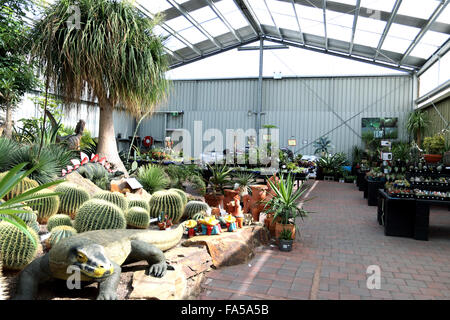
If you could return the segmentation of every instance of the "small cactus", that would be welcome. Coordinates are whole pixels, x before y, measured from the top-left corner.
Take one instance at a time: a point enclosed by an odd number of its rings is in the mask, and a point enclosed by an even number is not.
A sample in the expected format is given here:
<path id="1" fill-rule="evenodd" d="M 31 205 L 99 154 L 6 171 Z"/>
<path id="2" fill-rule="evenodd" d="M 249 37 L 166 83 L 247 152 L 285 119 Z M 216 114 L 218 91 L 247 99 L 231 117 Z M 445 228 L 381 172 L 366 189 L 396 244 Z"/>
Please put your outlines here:
<path id="1" fill-rule="evenodd" d="M 0 223 L 0 255 L 2 256 L 4 269 L 15 270 L 21 270 L 31 262 L 35 257 L 37 253 L 37 245 L 32 242 L 32 241 L 21 229 L 10 223 L 4 221 Z M 28 226 L 28 231 L 35 237 L 36 243 L 39 243 L 38 235 L 30 228 Z"/>
<path id="2" fill-rule="evenodd" d="M 59 196 L 60 200 L 60 204 L 59 208 L 58 213 L 63 214 L 69 215 L 73 220 L 75 216 L 78 209 L 82 204 L 90 199 L 90 196 L 86 190 L 75 184 L 66 182 L 57 186 L 54 191 L 61 194 Z"/>
<path id="3" fill-rule="evenodd" d="M 127 211 L 126 216 L 127 226 L 131 228 L 143 229 L 147 229 L 149 225 L 150 219 L 150 217 L 148 211 L 141 207 L 132 207 Z"/>
<path id="4" fill-rule="evenodd" d="M 113 192 L 106 191 L 102 192 L 99 192 L 93 196 L 93 198 L 100 199 L 110 202 L 114 204 L 120 208 L 121 210 L 126 211 L 128 207 L 127 199 L 125 197 L 122 193 L 118 192 Z"/>
<path id="5" fill-rule="evenodd" d="M 203 211 L 205 212 L 209 210 L 210 208 L 208 204 L 204 202 L 200 201 L 189 201 L 186 205 L 184 211 L 184 216 L 188 219 L 193 219 L 194 215 L 199 212 Z"/>
<path id="6" fill-rule="evenodd" d="M 39 186 L 39 183 L 27 177 L 26 177 L 20 181 L 13 189 L 4 196 L 4 200 L 8 200 L 17 196 L 25 192 L 25 191 Z M 4 179 L 2 178 L 9 172 L 2 172 L 4 173 L 0 173 L 0 180 Z"/>
<path id="7" fill-rule="evenodd" d="M 150 209 L 148 202 L 144 200 L 140 199 L 130 199 L 132 200 L 128 200 L 128 206 L 129 208 L 136 207 L 140 207 L 146 210 L 147 212 L 148 213 Z"/>
<path id="8" fill-rule="evenodd" d="M 53 228 L 51 232 L 50 237 L 46 240 L 46 244 L 48 249 L 52 248 L 56 244 L 63 239 L 70 237 L 77 233 L 76 229 L 70 226 L 62 225 L 63 226 L 58 226 Z"/>
<path id="9" fill-rule="evenodd" d="M 32 200 L 26 203 L 33 209 L 37 211 L 38 216 L 37 221 L 42 224 L 46 224 L 49 218 L 57 213 L 59 209 L 60 199 L 57 195 L 49 197 L 45 198 L 36 200 Z M 43 189 L 35 194 L 45 194 L 54 193 L 52 190 L 48 189 Z"/>
<path id="10" fill-rule="evenodd" d="M 47 229 L 49 232 L 52 231 L 53 228 L 60 226 L 68 226 L 72 227 L 73 224 L 72 221 L 68 215 L 64 214 L 56 214 L 49 218 L 47 224 Z"/>
<path id="11" fill-rule="evenodd" d="M 124 213 L 119 207 L 108 201 L 94 198 L 86 202 L 78 209 L 74 223 L 74 226 L 78 233 L 95 230 L 108 229 L 126 229 L 126 221 Z"/>
<path id="12" fill-rule="evenodd" d="M 162 191 L 158 191 L 153 194 L 150 203 L 150 218 L 156 218 L 160 217 L 161 213 L 168 216 L 169 219 L 172 219 L 173 224 L 177 222 L 181 219 L 183 212 L 183 200 L 177 192 L 164 190 Z"/>

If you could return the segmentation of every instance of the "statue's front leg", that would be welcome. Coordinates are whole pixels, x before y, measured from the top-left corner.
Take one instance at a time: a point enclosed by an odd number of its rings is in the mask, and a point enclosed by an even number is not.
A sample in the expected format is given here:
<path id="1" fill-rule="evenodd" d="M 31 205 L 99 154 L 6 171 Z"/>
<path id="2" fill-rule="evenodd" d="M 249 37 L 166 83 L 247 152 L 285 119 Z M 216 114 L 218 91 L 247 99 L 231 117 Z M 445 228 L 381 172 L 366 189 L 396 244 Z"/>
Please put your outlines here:
<path id="1" fill-rule="evenodd" d="M 99 284 L 99 294 L 97 298 L 97 300 L 117 300 L 117 290 L 120 280 L 121 272 L 121 268 L 118 264 L 112 263 L 112 265 L 114 269 L 113 273 L 104 280 L 102 280 Z"/>
<path id="2" fill-rule="evenodd" d="M 157 277 L 163 277 L 167 270 L 167 266 L 165 257 L 162 251 L 156 247 L 143 241 L 135 240 L 131 240 L 131 252 L 128 258 L 131 261 L 140 261 L 144 260 L 148 262 L 149 265 L 148 274 Z"/>
<path id="3" fill-rule="evenodd" d="M 33 261 L 24 269 L 20 272 L 15 295 L 12 299 L 15 300 L 31 300 L 35 299 L 38 291 L 38 287 L 40 283 L 46 282 L 52 278 L 51 272 L 49 266 L 49 259 L 48 254 L 38 258 Z"/>

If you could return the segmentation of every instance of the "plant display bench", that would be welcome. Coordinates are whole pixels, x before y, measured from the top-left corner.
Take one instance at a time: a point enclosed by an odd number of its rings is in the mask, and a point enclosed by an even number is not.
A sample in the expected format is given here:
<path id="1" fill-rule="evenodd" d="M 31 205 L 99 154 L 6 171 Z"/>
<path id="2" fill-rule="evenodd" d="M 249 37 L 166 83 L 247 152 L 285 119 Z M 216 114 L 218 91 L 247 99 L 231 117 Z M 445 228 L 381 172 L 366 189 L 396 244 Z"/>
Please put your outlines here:
<path id="1" fill-rule="evenodd" d="M 370 180 L 366 177 L 365 176 L 365 180 L 367 180 L 367 195 L 368 205 L 371 206 L 377 206 L 378 204 L 378 193 L 379 195 L 378 189 L 383 188 L 385 183 L 385 181 L 378 181 Z"/>
<path id="2" fill-rule="evenodd" d="M 363 193 L 364 199 L 367 199 L 368 197 L 368 181 L 366 176 L 365 175 L 361 182 L 361 184 L 359 190 L 364 192 Z"/>
<path id="3" fill-rule="evenodd" d="M 415 233 L 416 219 L 416 199 L 412 198 L 395 198 L 391 197 L 383 190 L 379 188 L 378 215 L 378 222 L 384 226 L 384 234 L 387 236 L 414 237 Z"/>
<path id="4" fill-rule="evenodd" d="M 358 187 L 359 191 L 364 191 L 364 182 L 366 174 L 367 171 L 359 169 L 357 169 L 357 173 L 356 174 L 357 178 L 356 183 Z"/>

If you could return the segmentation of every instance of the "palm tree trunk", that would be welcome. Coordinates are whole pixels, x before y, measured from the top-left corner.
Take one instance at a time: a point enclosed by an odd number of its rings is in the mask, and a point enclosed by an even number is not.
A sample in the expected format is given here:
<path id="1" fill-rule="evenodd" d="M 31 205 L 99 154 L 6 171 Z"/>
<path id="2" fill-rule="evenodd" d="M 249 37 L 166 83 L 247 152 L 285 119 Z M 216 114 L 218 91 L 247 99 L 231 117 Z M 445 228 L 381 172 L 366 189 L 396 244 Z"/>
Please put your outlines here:
<path id="1" fill-rule="evenodd" d="M 124 165 L 119 156 L 115 135 L 114 125 L 113 118 L 113 107 L 110 105 L 100 104 L 100 115 L 99 134 L 98 149 L 97 151 L 100 157 L 106 157 L 106 160 L 112 164 L 120 171 L 124 172 L 127 177 L 128 175 L 127 171 Z"/>
<path id="2" fill-rule="evenodd" d="M 417 130 L 417 144 L 420 149 L 421 147 L 421 134 L 420 130 L 421 129 Z"/>
<path id="3" fill-rule="evenodd" d="M 10 104 L 8 103 L 6 107 L 5 127 L 4 135 L 8 138 L 11 138 L 12 136 L 12 108 Z"/>

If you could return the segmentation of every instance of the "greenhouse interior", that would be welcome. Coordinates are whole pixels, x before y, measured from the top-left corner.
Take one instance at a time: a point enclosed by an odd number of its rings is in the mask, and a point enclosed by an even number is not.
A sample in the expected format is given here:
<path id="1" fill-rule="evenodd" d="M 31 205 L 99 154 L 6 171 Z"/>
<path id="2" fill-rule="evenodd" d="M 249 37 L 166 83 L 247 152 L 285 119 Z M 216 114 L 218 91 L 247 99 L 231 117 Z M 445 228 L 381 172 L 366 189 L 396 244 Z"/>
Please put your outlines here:
<path id="1" fill-rule="evenodd" d="M 450 0 L 9 0 L 3 0 L 0 11 L 0 300 L 170 300 L 209 303 L 212 318 L 215 306 L 228 303 L 220 312 L 268 315 L 269 300 L 450 300 Z M 265 301 L 244 308 L 227 310 L 231 300 Z M 204 315 L 210 311 L 190 305 L 176 314 Z"/>

